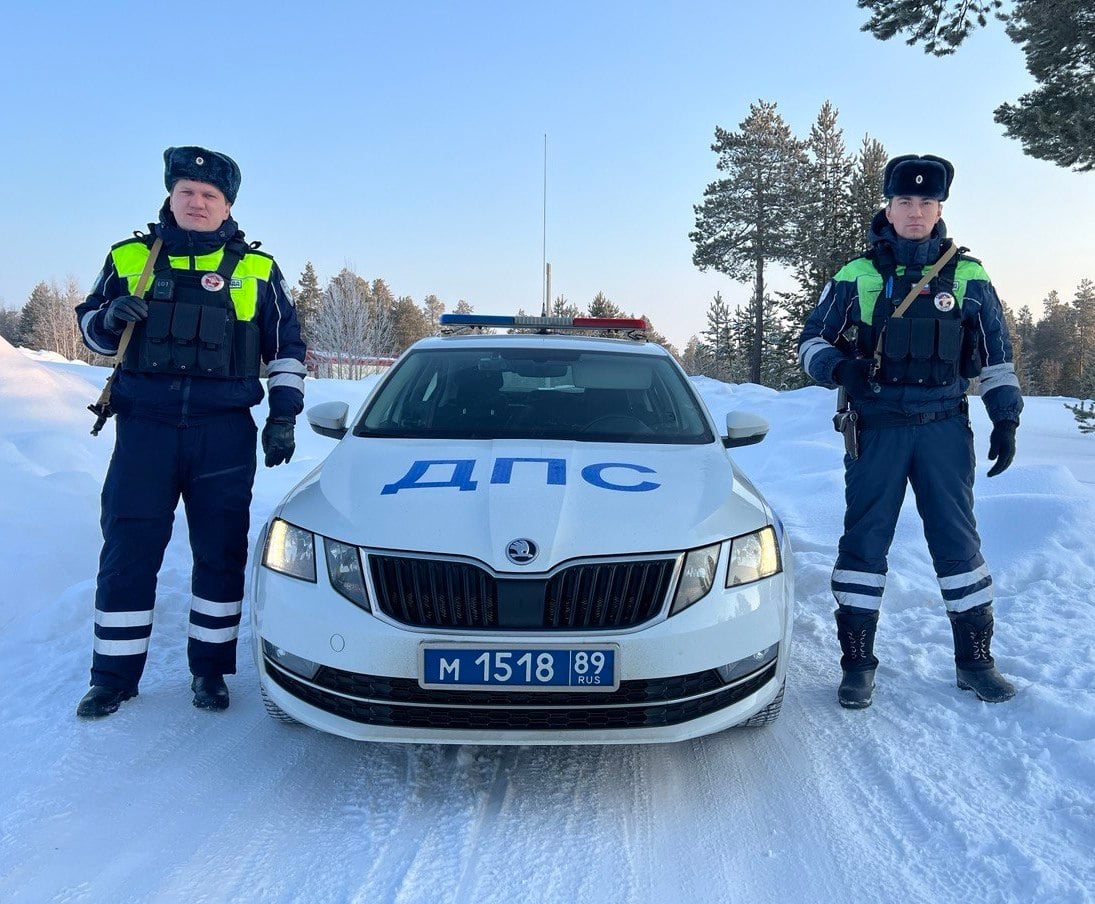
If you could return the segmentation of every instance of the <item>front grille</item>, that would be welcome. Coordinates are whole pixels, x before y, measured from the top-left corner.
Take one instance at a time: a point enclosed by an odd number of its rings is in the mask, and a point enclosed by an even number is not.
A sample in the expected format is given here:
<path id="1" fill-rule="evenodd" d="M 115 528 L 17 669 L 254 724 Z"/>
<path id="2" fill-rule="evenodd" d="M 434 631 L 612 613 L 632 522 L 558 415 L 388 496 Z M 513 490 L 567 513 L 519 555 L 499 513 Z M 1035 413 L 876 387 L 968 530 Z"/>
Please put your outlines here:
<path id="1" fill-rule="evenodd" d="M 675 559 L 648 561 L 576 565 L 563 570 L 548 581 L 545 599 L 544 628 L 617 628 L 637 625 L 652 618 L 660 611 L 672 577 Z"/>
<path id="2" fill-rule="evenodd" d="M 679 692 L 722 686 L 715 671 L 664 679 L 622 682 L 618 692 L 597 694 L 565 693 L 536 694 L 501 692 L 495 693 L 424 690 L 412 680 L 353 674 L 325 668 L 315 678 L 326 683 L 345 682 L 348 675 L 353 688 L 370 692 L 370 699 L 342 696 L 321 687 L 313 687 L 283 672 L 266 659 L 268 675 L 281 687 L 306 703 L 350 721 L 381 726 L 434 729 L 547 730 L 562 729 L 622 729 L 671 726 L 696 719 L 737 703 L 766 685 L 777 674 L 775 661 L 741 684 L 687 699 L 676 698 Z"/>
<path id="3" fill-rule="evenodd" d="M 653 618 L 661 611 L 671 584 L 677 560 L 673 558 L 578 564 L 565 568 L 548 579 L 499 579 L 484 569 L 469 563 L 413 557 L 369 554 L 370 570 L 378 609 L 396 621 L 416 627 L 515 630 L 610 630 L 636 626 Z"/>
<path id="4" fill-rule="evenodd" d="M 488 572 L 471 564 L 396 556 L 370 555 L 369 559 L 374 588 L 380 610 L 392 618 L 408 625 L 438 627 L 499 628 L 495 579 Z"/>

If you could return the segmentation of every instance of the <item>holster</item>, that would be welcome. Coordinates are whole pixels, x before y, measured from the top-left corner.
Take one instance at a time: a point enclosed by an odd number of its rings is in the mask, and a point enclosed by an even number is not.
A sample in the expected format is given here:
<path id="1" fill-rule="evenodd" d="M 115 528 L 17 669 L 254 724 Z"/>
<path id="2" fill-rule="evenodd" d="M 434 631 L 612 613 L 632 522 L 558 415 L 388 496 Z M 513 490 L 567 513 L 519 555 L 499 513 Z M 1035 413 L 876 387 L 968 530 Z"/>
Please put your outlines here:
<path id="1" fill-rule="evenodd" d="M 838 395 L 838 408 L 833 417 L 834 429 L 843 436 L 846 454 L 853 460 L 858 459 L 859 447 L 859 416 L 852 406 L 844 389 L 840 388 Z"/>

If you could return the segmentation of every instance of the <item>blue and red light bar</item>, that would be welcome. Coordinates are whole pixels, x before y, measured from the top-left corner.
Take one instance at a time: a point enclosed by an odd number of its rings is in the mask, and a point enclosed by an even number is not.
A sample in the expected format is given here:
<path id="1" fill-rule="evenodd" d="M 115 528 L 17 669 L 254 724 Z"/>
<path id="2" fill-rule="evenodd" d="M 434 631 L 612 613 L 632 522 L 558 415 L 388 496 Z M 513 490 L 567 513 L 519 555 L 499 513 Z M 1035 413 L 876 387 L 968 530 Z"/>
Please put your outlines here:
<path id="1" fill-rule="evenodd" d="M 554 330 L 610 330 L 645 331 L 649 328 L 645 318 L 608 318 L 586 317 L 487 315 L 445 313 L 440 316 L 438 324 L 442 327 L 471 327 L 516 328 Z"/>

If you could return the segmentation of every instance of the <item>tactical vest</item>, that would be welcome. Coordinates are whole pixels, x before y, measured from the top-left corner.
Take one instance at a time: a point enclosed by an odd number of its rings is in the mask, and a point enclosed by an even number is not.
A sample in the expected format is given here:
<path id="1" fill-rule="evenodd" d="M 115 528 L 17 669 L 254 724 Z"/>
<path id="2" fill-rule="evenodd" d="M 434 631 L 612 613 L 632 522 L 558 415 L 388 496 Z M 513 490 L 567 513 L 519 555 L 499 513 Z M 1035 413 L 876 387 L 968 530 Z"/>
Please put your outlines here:
<path id="1" fill-rule="evenodd" d="M 137 323 L 123 359 L 122 369 L 132 372 L 222 378 L 258 377 L 260 361 L 260 341 L 256 315 L 260 280 L 269 280 L 274 261 L 265 255 L 254 253 L 243 241 L 233 240 L 213 253 L 195 256 L 170 256 L 162 248 L 155 264 L 150 292 L 146 293 L 149 309 L 148 319 Z M 143 238 L 117 244 L 110 252 L 117 272 L 133 292 L 150 251 Z"/>
<path id="2" fill-rule="evenodd" d="M 860 357 L 873 357 L 881 335 L 881 361 L 876 379 L 879 385 L 908 386 L 948 386 L 960 376 L 970 378 L 979 375 L 980 366 L 971 331 L 964 329 L 961 314 L 966 282 L 975 275 L 968 267 L 960 274 L 960 264 L 973 264 L 979 272 L 981 267 L 973 261 L 961 261 L 957 253 L 918 295 L 900 318 L 893 317 L 893 312 L 923 275 L 922 270 L 898 266 L 888 248 L 876 248 L 866 257 L 852 262 L 850 266 L 863 262 L 856 279 L 862 321 L 858 324 L 857 345 Z"/>

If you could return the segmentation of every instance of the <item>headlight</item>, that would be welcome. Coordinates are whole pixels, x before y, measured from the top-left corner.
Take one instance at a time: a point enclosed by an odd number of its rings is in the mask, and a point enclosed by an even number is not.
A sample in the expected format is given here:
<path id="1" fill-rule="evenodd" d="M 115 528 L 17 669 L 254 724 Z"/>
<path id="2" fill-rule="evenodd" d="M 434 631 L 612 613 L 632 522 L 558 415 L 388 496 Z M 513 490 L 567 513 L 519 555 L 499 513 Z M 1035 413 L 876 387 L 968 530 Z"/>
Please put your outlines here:
<path id="1" fill-rule="evenodd" d="M 726 579 L 726 587 L 741 586 L 779 573 L 782 569 L 776 535 L 773 526 L 768 526 L 758 531 L 735 538 L 731 541 L 731 548 Z"/>
<path id="2" fill-rule="evenodd" d="M 714 544 L 701 549 L 690 551 L 687 555 L 678 587 L 670 612 L 671 616 L 685 609 L 706 595 L 712 587 L 719 558 L 720 544 Z"/>
<path id="3" fill-rule="evenodd" d="M 280 519 L 274 519 L 268 533 L 262 559 L 262 564 L 273 570 L 299 579 L 316 582 L 314 535 L 309 532 Z"/>
<path id="4" fill-rule="evenodd" d="M 324 538 L 324 543 L 328 575 L 332 586 L 336 591 L 368 612 L 370 607 L 365 587 L 359 549 L 355 546 L 346 544 L 329 538 Z"/>

